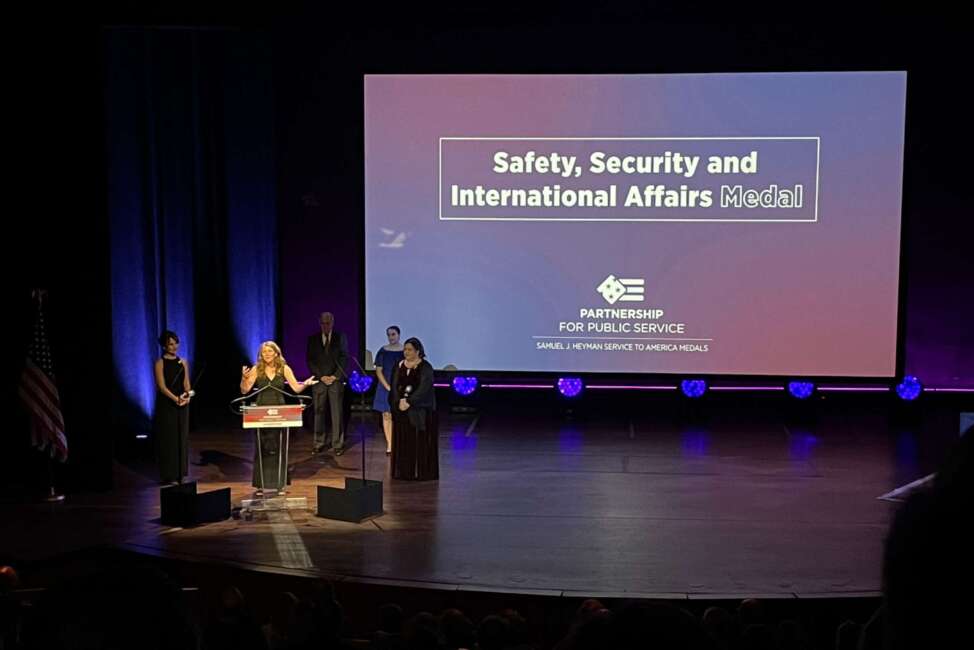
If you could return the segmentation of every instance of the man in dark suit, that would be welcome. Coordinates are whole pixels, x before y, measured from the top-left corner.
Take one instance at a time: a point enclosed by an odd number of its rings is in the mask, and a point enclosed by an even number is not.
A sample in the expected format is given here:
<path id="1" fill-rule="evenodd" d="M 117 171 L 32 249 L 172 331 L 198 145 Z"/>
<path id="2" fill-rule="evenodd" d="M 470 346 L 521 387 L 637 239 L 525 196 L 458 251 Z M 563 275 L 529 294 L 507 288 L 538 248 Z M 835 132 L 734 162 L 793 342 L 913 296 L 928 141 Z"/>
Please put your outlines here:
<path id="1" fill-rule="evenodd" d="M 346 337 L 340 332 L 334 331 L 334 316 L 329 312 L 324 312 L 319 316 L 320 332 L 310 336 L 307 345 L 307 364 L 314 376 L 319 382 L 313 386 L 314 418 L 314 451 L 318 453 L 329 447 L 337 456 L 344 452 L 344 432 L 342 428 L 343 381 L 347 378 L 345 368 L 348 358 L 348 346 Z M 325 410 L 330 407 L 331 414 L 331 433 L 330 440 L 325 431 Z"/>

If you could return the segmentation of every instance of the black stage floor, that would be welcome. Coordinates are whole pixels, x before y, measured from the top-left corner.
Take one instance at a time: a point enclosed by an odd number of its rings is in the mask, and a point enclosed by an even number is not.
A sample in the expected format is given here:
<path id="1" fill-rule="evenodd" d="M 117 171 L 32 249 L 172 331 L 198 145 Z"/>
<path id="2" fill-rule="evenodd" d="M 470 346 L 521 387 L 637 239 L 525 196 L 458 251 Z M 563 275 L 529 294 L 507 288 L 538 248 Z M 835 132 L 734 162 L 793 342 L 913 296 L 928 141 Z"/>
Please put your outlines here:
<path id="1" fill-rule="evenodd" d="M 359 433 L 366 430 L 368 478 L 384 480 L 385 514 L 355 525 L 318 518 L 310 511 L 277 512 L 183 530 L 159 525 L 158 489 L 149 467 L 117 466 L 117 487 L 111 494 L 75 496 L 58 505 L 5 505 L 6 516 L 20 523 L 22 534 L 4 537 L 0 551 L 25 559 L 106 542 L 141 552 L 199 561 L 232 563 L 262 570 L 416 586 L 545 594 L 679 598 L 824 597 L 878 593 L 883 540 L 896 504 L 876 497 L 931 472 L 956 432 L 924 433 L 892 425 L 885 413 L 845 413 L 840 409 L 804 426 L 784 424 L 779 415 L 720 413 L 696 423 L 662 415 L 518 413 L 442 414 L 440 437 L 441 479 L 433 483 L 392 482 L 376 417 L 355 414 L 350 427 L 351 448 L 341 458 L 311 456 L 308 431 L 294 433 L 291 452 L 293 496 L 306 496 L 313 511 L 316 485 L 339 486 L 360 471 Z M 220 427 L 191 434 L 191 473 L 204 489 L 230 485 L 235 504 L 250 494 L 251 434 Z"/>

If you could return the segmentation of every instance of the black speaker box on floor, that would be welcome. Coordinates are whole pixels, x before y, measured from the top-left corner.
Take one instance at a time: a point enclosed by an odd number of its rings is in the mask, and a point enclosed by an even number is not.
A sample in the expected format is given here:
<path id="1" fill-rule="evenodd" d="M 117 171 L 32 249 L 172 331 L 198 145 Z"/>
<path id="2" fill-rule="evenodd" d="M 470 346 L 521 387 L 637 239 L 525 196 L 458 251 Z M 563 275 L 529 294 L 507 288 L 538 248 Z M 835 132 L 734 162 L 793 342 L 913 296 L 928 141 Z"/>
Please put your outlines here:
<path id="1" fill-rule="evenodd" d="M 160 489 L 161 523 L 168 526 L 189 527 L 204 523 L 224 520 L 230 518 L 230 487 L 197 494 L 197 483 L 193 481 Z"/>
<path id="2" fill-rule="evenodd" d="M 367 480 L 346 477 L 344 489 L 321 486 L 317 486 L 317 515 L 325 518 L 357 523 L 371 517 L 383 514 L 383 489 L 381 481 Z"/>

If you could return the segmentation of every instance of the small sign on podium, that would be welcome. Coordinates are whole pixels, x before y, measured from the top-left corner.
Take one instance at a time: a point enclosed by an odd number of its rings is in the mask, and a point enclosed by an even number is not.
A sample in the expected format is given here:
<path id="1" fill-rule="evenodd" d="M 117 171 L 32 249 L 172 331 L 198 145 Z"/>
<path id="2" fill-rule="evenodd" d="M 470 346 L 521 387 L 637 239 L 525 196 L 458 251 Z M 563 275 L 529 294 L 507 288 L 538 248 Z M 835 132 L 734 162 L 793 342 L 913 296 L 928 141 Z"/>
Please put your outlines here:
<path id="1" fill-rule="evenodd" d="M 300 428 L 303 424 L 302 412 L 303 408 L 301 404 L 291 405 L 247 406 L 243 407 L 243 429 L 258 428 Z"/>

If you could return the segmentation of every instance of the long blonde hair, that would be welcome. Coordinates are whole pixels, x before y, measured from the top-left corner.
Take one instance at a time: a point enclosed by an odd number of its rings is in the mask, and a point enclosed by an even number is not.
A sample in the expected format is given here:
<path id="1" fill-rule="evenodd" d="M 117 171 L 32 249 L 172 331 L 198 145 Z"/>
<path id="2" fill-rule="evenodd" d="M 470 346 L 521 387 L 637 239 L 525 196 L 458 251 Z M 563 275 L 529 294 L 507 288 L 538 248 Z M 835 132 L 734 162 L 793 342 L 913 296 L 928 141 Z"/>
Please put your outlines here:
<path id="1" fill-rule="evenodd" d="M 275 370 L 275 374 L 282 373 L 286 363 L 279 346 L 273 340 L 269 340 L 262 343 L 259 348 L 257 358 L 257 377 L 266 376 L 266 371 L 267 365 L 263 359 L 262 352 L 266 346 L 274 350 L 277 356 L 271 363 Z"/>

